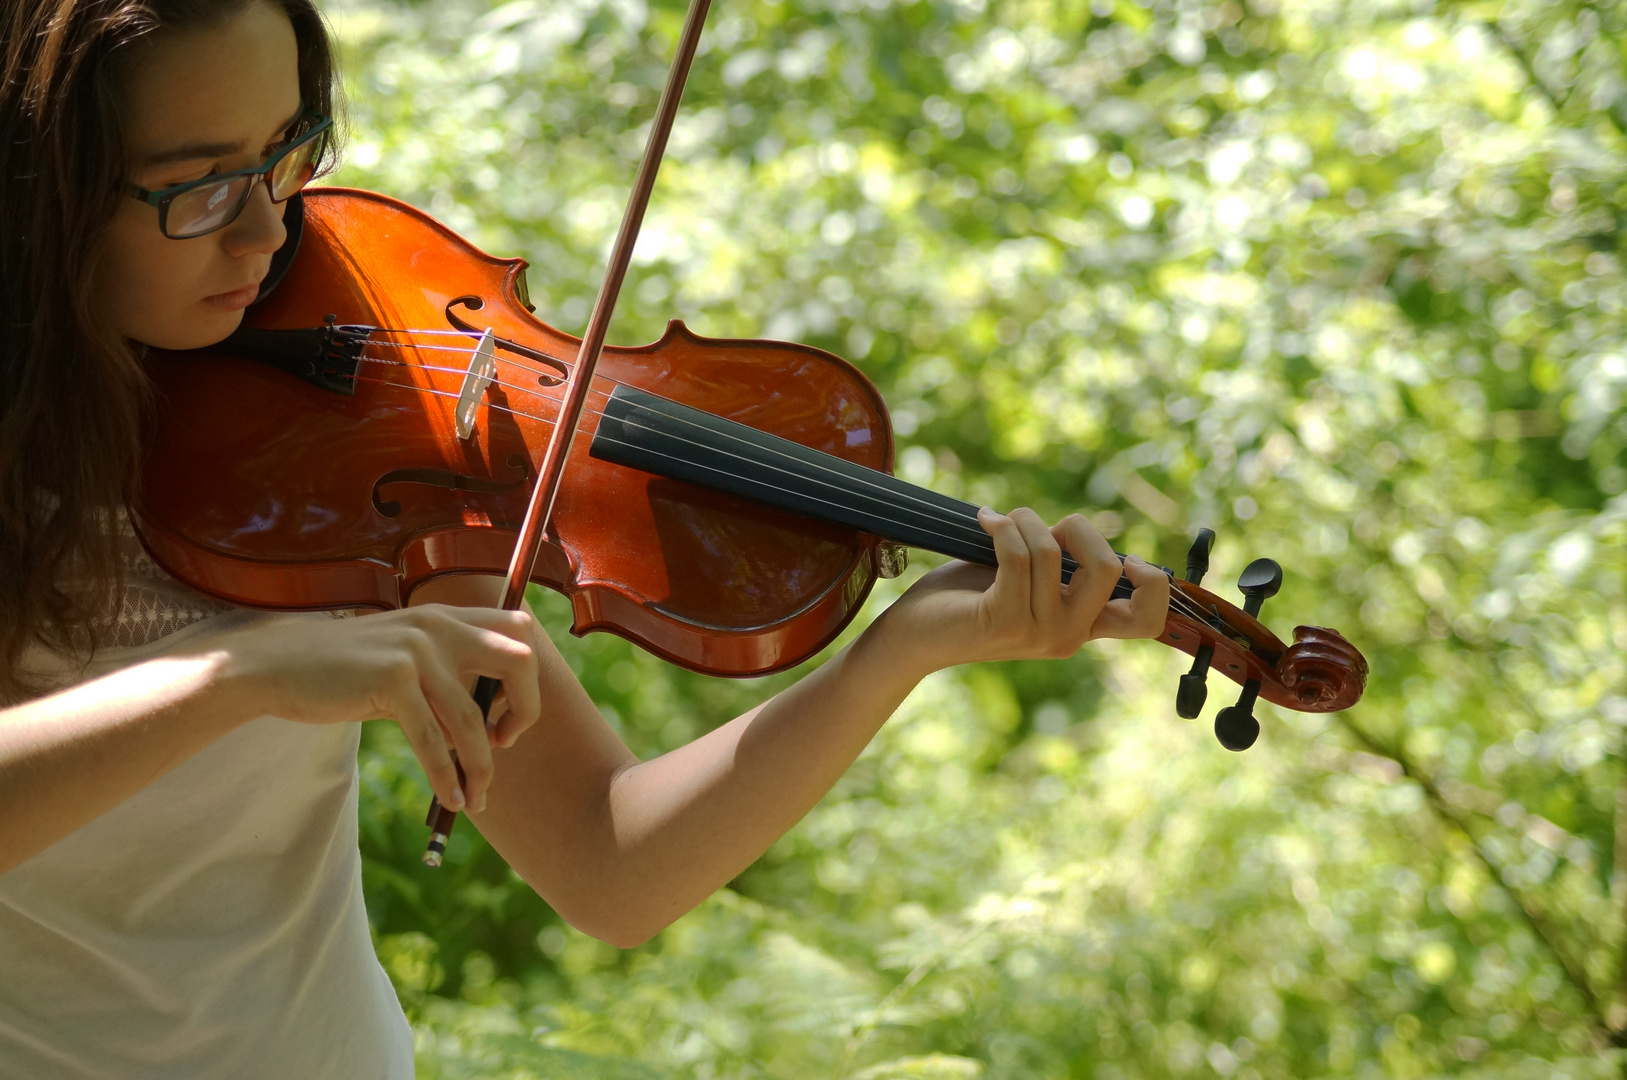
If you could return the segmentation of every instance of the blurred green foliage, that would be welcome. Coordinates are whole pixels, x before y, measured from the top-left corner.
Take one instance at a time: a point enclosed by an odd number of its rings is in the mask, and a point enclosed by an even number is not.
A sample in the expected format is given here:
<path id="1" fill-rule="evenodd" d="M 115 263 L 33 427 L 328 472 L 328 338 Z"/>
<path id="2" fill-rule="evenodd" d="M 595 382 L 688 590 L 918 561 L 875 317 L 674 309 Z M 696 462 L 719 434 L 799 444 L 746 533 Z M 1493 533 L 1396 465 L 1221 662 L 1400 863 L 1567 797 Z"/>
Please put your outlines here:
<path id="1" fill-rule="evenodd" d="M 1366 700 L 1337 717 L 1261 710 L 1261 743 L 1242 757 L 1221 751 L 1206 729 L 1227 688 L 1195 725 L 1172 716 L 1179 656 L 1143 643 L 1091 646 L 1069 663 L 989 665 L 929 679 L 824 803 L 740 879 L 645 947 L 623 953 L 571 931 L 468 829 L 438 875 L 417 868 L 427 788 L 396 730 L 370 725 L 362 763 L 366 884 L 380 952 L 416 1024 L 425 1077 L 1039 1077 L 1602 1076 L 1620 1073 L 1627 1020 L 1627 788 L 1623 778 L 1627 445 L 1622 222 L 1627 214 L 1627 10 L 1620 2 L 1397 0 L 718 0 L 610 340 L 640 344 L 677 316 L 703 334 L 804 340 L 857 361 L 892 403 L 903 476 L 966 499 L 1057 514 L 1083 507 L 1118 546 L 1176 566 L 1196 525 L 1221 531 L 1211 586 L 1267 553 L 1288 570 L 1265 620 L 1341 627 L 1373 664 Z M 583 326 L 683 12 L 673 0 L 348 0 L 330 5 L 346 64 L 350 135 L 341 179 L 424 206 L 495 254 L 526 256 L 540 316 L 572 332 Z M 566 604 L 539 593 L 535 606 L 610 722 L 645 757 L 679 745 L 774 692 L 793 676 L 732 684 L 681 673 L 610 637 L 570 638 Z"/>

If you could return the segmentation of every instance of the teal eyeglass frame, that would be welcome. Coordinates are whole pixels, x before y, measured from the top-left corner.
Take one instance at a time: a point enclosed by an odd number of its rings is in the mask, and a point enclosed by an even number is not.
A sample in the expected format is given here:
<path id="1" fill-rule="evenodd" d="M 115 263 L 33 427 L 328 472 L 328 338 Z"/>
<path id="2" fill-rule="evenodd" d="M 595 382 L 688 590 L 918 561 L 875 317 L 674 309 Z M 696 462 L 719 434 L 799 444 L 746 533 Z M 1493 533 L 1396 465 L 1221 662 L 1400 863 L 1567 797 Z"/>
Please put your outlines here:
<path id="1" fill-rule="evenodd" d="M 216 174 L 155 190 L 150 190 L 130 184 L 131 197 L 153 206 L 158 210 L 160 229 L 167 238 L 190 239 L 206 235 L 227 227 L 239 216 L 258 183 L 265 182 L 277 165 L 292 152 L 316 139 L 325 138 L 333 124 L 332 117 L 312 111 L 301 116 L 301 122 L 310 121 L 312 126 L 294 138 L 259 165 L 228 173 Z M 168 230 L 168 215 L 171 204 L 180 196 L 205 187 L 227 183 L 241 178 L 250 178 L 250 182 L 239 199 L 238 204 L 219 224 L 201 232 L 173 236 Z M 273 196 L 273 203 L 284 201 L 300 188 L 278 199 Z"/>

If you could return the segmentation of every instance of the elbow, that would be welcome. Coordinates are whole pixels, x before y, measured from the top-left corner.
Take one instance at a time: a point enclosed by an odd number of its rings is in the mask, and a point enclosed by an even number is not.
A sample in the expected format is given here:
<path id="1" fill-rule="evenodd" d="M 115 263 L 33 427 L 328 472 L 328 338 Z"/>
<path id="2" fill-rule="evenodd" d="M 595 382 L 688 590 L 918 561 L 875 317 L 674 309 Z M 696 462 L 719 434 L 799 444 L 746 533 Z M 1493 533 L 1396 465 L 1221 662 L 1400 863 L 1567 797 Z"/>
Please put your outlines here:
<path id="1" fill-rule="evenodd" d="M 574 896 L 550 896 L 538 892 L 569 926 L 582 933 L 620 949 L 632 949 L 646 944 L 685 913 L 687 907 L 664 904 L 644 891 L 613 888 L 591 889 Z"/>
<path id="2" fill-rule="evenodd" d="M 628 950 L 639 947 L 650 942 L 665 926 L 651 928 L 629 927 L 603 933 L 597 933 L 593 936 L 619 949 Z"/>
<path id="3" fill-rule="evenodd" d="M 555 909 L 573 929 L 620 949 L 634 949 L 649 942 L 675 920 L 652 918 L 639 912 L 606 910 L 603 905 L 594 905 L 592 910 L 573 910 Z"/>

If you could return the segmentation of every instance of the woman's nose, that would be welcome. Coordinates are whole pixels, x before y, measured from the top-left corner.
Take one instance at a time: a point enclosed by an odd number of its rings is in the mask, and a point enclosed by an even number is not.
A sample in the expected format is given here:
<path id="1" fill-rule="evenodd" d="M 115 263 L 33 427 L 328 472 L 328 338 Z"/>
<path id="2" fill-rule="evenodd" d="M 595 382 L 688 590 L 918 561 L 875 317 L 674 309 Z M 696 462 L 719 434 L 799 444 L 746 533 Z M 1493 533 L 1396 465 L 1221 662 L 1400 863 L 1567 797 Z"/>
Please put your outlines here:
<path id="1" fill-rule="evenodd" d="M 228 254 L 236 257 L 273 253 L 281 247 L 286 237 L 283 216 L 287 203 L 275 204 L 271 201 L 268 187 L 263 179 L 255 187 L 239 216 L 222 233 L 222 243 Z"/>

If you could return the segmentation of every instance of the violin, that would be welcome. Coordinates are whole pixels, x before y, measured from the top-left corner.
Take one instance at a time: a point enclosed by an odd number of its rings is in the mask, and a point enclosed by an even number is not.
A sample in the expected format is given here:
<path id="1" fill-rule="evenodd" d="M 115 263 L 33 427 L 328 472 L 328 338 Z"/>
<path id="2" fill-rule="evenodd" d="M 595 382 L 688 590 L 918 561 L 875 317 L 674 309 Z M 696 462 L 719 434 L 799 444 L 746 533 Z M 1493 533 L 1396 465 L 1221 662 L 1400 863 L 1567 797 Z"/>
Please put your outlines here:
<path id="1" fill-rule="evenodd" d="M 521 261 L 489 257 L 419 210 L 375 192 L 325 187 L 304 193 L 298 242 L 277 286 L 250 310 L 240 331 L 212 349 L 148 354 L 159 407 L 135 520 L 144 545 L 165 570 L 207 594 L 247 607 L 289 610 L 402 607 L 422 583 L 447 574 L 504 572 L 580 341 L 533 317 Z M 571 460 L 530 579 L 570 597 L 574 632 L 611 631 L 676 664 L 711 676 L 759 676 L 799 664 L 830 643 L 855 615 L 876 580 L 902 571 L 908 546 L 995 566 L 993 542 L 976 522 L 977 507 L 893 477 L 893 440 L 885 405 L 873 384 L 849 362 L 822 350 L 788 342 L 702 338 L 674 320 L 661 340 L 642 347 L 605 346 L 577 432 L 585 451 Z M 1335 711 L 1356 703 L 1366 683 L 1366 660 L 1334 630 L 1300 625 L 1287 645 L 1256 618 L 1283 578 L 1275 562 L 1257 559 L 1242 575 L 1243 608 L 1200 587 L 1213 534 L 1205 530 L 1191 552 L 1186 580 L 1175 579 L 1162 642 L 1195 657 L 1177 700 L 1181 715 L 1197 716 L 1209 669 L 1245 687 L 1242 699 L 1216 727 L 1233 750 L 1255 741 L 1255 697 L 1298 711 Z"/>
<path id="2" fill-rule="evenodd" d="M 640 348 L 607 347 L 604 340 L 710 3 L 692 0 L 588 329 L 579 340 L 532 317 L 522 261 L 489 257 L 428 216 L 383 195 L 334 187 L 306 193 L 256 303 L 232 338 L 210 349 L 149 355 L 160 412 L 134 520 L 149 554 L 176 578 L 237 605 L 290 610 L 402 606 L 421 583 L 448 574 L 507 572 L 502 607 L 517 608 L 530 581 L 558 589 L 572 600 L 574 633 L 608 630 L 693 671 L 729 676 L 761 675 L 798 664 L 830 642 L 854 616 L 878 577 L 900 573 L 908 545 L 995 567 L 993 541 L 976 522 L 977 507 L 894 478 L 890 421 L 878 392 L 856 368 L 826 351 L 781 341 L 704 339 L 674 320 L 661 340 Z M 1356 703 L 1366 683 L 1366 660 L 1334 630 L 1300 625 L 1287 646 L 1256 618 L 1281 583 L 1281 568 L 1267 558 L 1250 563 L 1239 584 L 1247 599 L 1241 609 L 1200 588 L 1214 534 L 1204 529 L 1189 554 L 1186 581 L 1174 581 L 1162 641 L 1195 657 L 1176 698 L 1178 715 L 1197 717 L 1211 667 L 1244 687 L 1237 704 L 1218 711 L 1214 731 L 1227 749 L 1244 750 L 1258 738 L 1257 698 L 1301 711 L 1333 711 Z M 455 816 L 432 801 L 426 865 L 438 866 Z M 481 677 L 472 694 L 487 713 L 498 683 Z M 1114 597 L 1133 591 L 1121 576 Z M 1064 554 L 1064 581 L 1077 566 Z"/>

